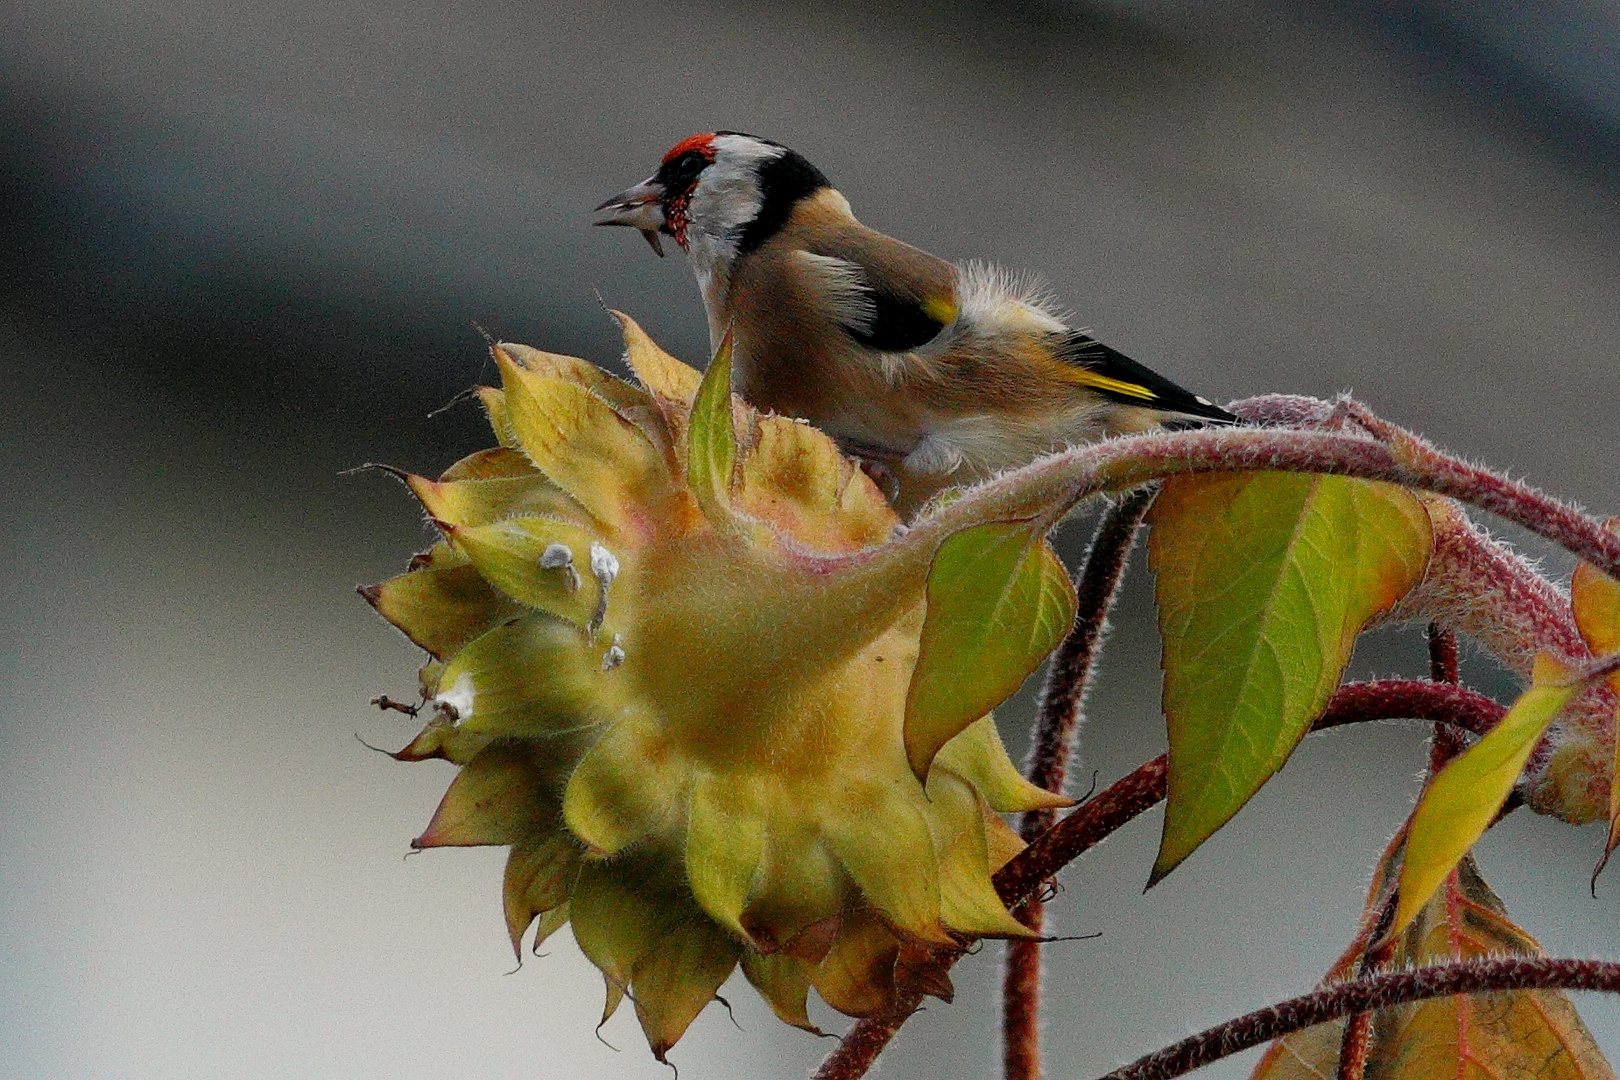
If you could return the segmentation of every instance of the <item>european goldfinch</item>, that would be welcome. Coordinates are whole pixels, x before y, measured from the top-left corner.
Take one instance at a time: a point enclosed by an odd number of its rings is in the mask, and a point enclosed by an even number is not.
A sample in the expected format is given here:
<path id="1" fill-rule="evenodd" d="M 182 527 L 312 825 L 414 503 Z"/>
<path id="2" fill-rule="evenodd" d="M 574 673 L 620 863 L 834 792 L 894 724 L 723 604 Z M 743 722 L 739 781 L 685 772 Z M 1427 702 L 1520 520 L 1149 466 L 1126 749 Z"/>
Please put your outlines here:
<path id="1" fill-rule="evenodd" d="M 806 158 L 776 142 L 732 131 L 694 135 L 669 150 L 653 177 L 601 203 L 595 224 L 634 227 L 663 255 L 660 236 L 670 236 L 686 253 L 698 279 L 714 348 L 729 329 L 733 335 L 733 390 L 756 407 L 809 421 L 894 482 L 890 495 L 905 514 L 944 488 L 978 480 L 1056 450 L 1181 419 L 1230 424 L 1237 418 L 1062 321 L 1044 292 L 995 267 L 974 263 L 954 265 L 865 226 L 854 217 L 848 202 Z"/>

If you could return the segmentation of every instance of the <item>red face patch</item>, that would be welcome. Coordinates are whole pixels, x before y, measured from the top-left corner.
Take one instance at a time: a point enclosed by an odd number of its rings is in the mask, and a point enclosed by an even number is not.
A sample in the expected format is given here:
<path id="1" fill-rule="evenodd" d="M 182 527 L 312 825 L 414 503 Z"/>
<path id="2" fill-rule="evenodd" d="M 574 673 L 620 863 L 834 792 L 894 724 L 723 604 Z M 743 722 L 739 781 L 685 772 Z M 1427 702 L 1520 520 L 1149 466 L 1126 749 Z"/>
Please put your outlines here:
<path id="1" fill-rule="evenodd" d="M 689 206 L 693 190 L 702 171 L 715 160 L 716 150 L 713 143 L 716 133 L 702 133 L 683 140 L 668 152 L 654 178 L 662 190 L 661 200 L 665 218 L 664 231 L 668 232 L 684 250 L 687 246 L 686 232 Z"/>
<path id="2" fill-rule="evenodd" d="M 716 133 L 709 132 L 693 135 L 683 140 L 670 149 L 662 159 L 662 163 L 667 164 L 689 152 L 699 153 L 706 161 L 712 162 L 716 154 L 712 142 Z"/>

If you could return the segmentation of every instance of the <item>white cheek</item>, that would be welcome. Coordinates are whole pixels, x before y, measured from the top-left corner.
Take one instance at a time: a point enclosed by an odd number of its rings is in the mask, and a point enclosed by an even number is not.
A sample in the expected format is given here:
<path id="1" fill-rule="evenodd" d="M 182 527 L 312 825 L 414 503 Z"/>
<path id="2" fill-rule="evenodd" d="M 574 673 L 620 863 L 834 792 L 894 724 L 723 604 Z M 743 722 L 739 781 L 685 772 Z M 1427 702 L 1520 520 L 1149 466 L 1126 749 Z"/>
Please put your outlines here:
<path id="1" fill-rule="evenodd" d="M 729 282 L 724 263 L 716 260 L 701 259 L 695 245 L 690 251 L 691 261 L 704 303 L 711 340 L 711 350 L 717 348 L 726 328 L 726 318 L 724 312 Z"/>

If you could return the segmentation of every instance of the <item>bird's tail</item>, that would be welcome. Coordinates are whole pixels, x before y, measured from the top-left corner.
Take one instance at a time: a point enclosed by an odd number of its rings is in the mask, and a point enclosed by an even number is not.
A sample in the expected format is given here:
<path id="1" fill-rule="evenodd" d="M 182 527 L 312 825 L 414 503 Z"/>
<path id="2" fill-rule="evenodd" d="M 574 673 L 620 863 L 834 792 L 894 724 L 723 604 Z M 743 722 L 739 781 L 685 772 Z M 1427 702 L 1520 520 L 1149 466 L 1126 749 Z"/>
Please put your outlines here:
<path id="1" fill-rule="evenodd" d="M 1230 425 L 1242 422 L 1238 417 L 1203 397 L 1194 394 L 1119 352 L 1081 332 L 1071 331 L 1065 337 L 1058 351 L 1061 358 L 1072 366 L 1072 377 L 1074 381 L 1119 404 L 1132 405 L 1169 414 L 1181 423 Z"/>

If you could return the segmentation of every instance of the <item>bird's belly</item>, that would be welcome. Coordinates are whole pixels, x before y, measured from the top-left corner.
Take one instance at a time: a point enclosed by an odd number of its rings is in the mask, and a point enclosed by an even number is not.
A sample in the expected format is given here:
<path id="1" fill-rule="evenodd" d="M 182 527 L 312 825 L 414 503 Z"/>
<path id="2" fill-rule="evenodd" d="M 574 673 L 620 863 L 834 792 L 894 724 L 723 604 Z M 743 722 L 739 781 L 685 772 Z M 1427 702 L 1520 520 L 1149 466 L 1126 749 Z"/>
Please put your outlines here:
<path id="1" fill-rule="evenodd" d="M 906 456 L 905 466 L 909 471 L 927 474 L 950 474 L 954 483 L 972 482 L 1004 470 L 1024 465 L 1041 455 L 1092 442 L 1107 434 L 1103 411 L 1081 406 L 1055 415 L 1024 416 L 989 413 L 941 418 L 928 425 L 914 449 Z"/>

